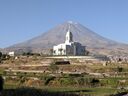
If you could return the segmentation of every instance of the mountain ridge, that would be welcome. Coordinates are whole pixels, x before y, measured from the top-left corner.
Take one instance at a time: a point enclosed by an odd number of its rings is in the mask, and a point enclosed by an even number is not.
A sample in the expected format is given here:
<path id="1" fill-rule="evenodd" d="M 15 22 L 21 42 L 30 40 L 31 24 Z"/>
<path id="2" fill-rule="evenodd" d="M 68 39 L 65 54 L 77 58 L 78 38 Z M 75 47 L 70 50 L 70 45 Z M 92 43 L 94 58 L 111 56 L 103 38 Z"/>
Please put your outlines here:
<path id="1" fill-rule="evenodd" d="M 26 48 L 31 50 L 32 51 L 38 52 L 37 51 L 37 50 L 40 51 L 44 49 L 50 49 L 55 45 L 62 43 L 65 41 L 65 36 L 70 24 L 70 30 L 73 34 L 74 40 L 75 41 L 79 42 L 86 46 L 87 46 L 88 49 L 94 49 L 94 51 L 98 51 L 95 49 L 106 49 L 106 51 L 110 50 L 114 50 L 116 47 L 116 49 L 120 48 L 128 50 L 128 45 L 126 44 L 119 43 L 115 41 L 111 40 L 101 36 L 100 35 L 85 27 L 79 23 L 74 22 L 70 21 L 71 22 L 67 21 L 69 22 L 65 22 L 49 30 L 49 31 L 42 34 L 36 37 L 21 43 L 13 45 L 5 49 L 8 50 L 8 49 L 12 50 L 20 48 L 23 49 L 21 48 Z"/>

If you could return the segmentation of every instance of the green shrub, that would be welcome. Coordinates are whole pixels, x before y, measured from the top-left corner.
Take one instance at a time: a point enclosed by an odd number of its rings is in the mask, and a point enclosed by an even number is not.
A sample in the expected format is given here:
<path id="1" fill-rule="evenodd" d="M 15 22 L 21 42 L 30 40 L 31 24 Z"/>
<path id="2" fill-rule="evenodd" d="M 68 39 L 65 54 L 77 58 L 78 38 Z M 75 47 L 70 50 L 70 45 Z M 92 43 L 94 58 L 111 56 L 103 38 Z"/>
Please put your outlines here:
<path id="1" fill-rule="evenodd" d="M 74 85 L 77 84 L 77 83 L 74 78 L 61 78 L 60 80 L 60 84 L 64 86 L 70 85 Z"/>
<path id="2" fill-rule="evenodd" d="M 94 78 L 90 81 L 92 87 L 96 87 L 99 86 L 100 82 L 98 79 Z"/>
<path id="3" fill-rule="evenodd" d="M 78 84 L 78 85 L 83 86 L 85 85 L 85 78 L 81 77 L 77 78 L 76 80 Z"/>
<path id="4" fill-rule="evenodd" d="M 45 80 L 44 84 L 47 85 L 48 85 L 50 81 L 55 79 L 57 77 L 51 76 L 47 76 L 49 77 L 45 77 Z"/>

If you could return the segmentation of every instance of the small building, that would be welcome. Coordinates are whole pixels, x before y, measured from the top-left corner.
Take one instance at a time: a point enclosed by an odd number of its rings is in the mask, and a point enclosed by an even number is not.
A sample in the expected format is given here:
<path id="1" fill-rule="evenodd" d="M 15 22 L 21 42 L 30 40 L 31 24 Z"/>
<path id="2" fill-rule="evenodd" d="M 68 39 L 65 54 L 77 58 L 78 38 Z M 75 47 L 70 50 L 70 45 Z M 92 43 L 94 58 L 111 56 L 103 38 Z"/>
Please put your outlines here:
<path id="1" fill-rule="evenodd" d="M 11 52 L 9 52 L 8 55 L 11 56 L 15 56 L 15 52 L 13 51 Z"/>
<path id="2" fill-rule="evenodd" d="M 83 46 L 81 46 L 83 45 L 78 42 L 73 42 L 73 36 L 72 31 L 71 33 L 69 29 L 66 34 L 66 38 L 65 43 L 60 44 L 55 46 L 53 46 L 53 55 L 69 55 L 74 56 L 85 55 L 86 51 L 85 47 L 86 48 L 87 47 Z"/>

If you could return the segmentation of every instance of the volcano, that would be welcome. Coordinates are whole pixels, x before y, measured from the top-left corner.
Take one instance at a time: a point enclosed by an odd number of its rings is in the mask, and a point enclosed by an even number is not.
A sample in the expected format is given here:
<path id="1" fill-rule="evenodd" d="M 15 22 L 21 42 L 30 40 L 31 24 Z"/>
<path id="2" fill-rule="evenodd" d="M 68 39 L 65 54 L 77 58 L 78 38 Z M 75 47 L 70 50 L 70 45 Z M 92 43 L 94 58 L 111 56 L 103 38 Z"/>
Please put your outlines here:
<path id="1" fill-rule="evenodd" d="M 65 22 L 61 24 L 60 24 L 47 32 L 45 32 L 42 34 L 36 37 L 24 42 L 10 46 L 11 47 L 6 48 L 6 50 L 20 50 L 36 52 L 43 52 L 49 49 L 52 49 L 53 46 L 64 42 L 65 40 L 65 36 L 68 29 L 70 23 L 70 31 L 71 31 L 73 35 L 74 41 L 79 42 L 83 45 L 87 47 L 87 51 L 88 50 L 93 53 L 98 54 L 110 54 L 108 55 L 115 54 L 128 54 L 128 46 L 127 44 L 123 44 L 106 38 L 101 36 L 98 34 L 89 29 L 82 25 L 78 23 L 70 21 L 66 22 Z"/>

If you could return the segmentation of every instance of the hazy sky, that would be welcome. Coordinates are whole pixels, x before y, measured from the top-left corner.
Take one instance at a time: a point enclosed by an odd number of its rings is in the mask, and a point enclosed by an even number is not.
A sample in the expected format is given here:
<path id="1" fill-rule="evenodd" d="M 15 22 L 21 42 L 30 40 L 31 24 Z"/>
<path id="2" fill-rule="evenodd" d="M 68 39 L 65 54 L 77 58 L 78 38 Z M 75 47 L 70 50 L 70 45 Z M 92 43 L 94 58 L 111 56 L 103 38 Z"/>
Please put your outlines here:
<path id="1" fill-rule="evenodd" d="M 71 20 L 82 24 L 97 33 L 101 35 L 110 39 L 128 44 L 128 0 L 0 0 L 0 47 L 5 47 L 27 40 L 31 38 L 39 35 L 45 32 L 63 22 Z"/>

